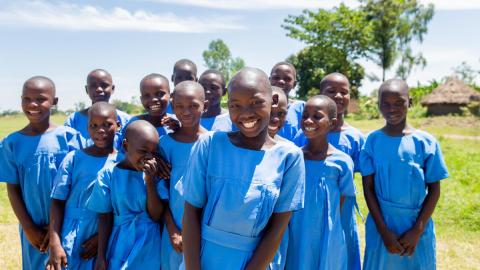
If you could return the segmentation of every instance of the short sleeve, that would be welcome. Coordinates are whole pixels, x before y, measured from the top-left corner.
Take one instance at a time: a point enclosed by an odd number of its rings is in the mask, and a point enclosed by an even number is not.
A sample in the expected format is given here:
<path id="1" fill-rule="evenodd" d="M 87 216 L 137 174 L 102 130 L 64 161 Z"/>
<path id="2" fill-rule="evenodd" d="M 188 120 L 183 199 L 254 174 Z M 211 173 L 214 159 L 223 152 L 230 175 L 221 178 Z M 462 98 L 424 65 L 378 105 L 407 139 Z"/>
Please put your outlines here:
<path id="1" fill-rule="evenodd" d="M 304 207 L 305 187 L 305 168 L 303 155 L 299 149 L 295 149 L 295 151 L 292 151 L 287 158 L 286 163 L 287 161 L 286 167 L 282 181 L 280 189 L 279 197 L 274 208 L 274 212 L 277 213 L 293 211 L 302 209 Z"/>
<path id="2" fill-rule="evenodd" d="M 427 150 L 427 154 L 425 162 L 425 179 L 427 183 L 431 183 L 436 182 L 449 177 L 448 169 L 447 169 L 442 153 L 439 143 L 434 139 L 429 145 Z"/>
<path id="3" fill-rule="evenodd" d="M 73 129 L 68 129 L 66 133 L 66 137 L 68 145 L 69 151 L 72 151 L 84 148 L 85 146 L 86 148 L 86 142 L 83 138 L 80 133 Z"/>
<path id="4" fill-rule="evenodd" d="M 69 127 L 74 128 L 74 118 L 75 112 L 71 114 L 65 119 L 64 123 L 64 127 L 65 126 Z"/>
<path id="5" fill-rule="evenodd" d="M 87 209 L 95 212 L 102 213 L 108 213 L 113 211 L 111 200 L 110 186 L 113 175 L 112 168 L 104 168 L 98 175 L 91 195 L 87 203 Z"/>
<path id="6" fill-rule="evenodd" d="M 57 172 L 51 194 L 51 198 L 61 200 L 67 200 L 70 193 L 72 181 L 72 174 L 74 163 L 75 152 L 69 152 L 62 162 Z"/>
<path id="7" fill-rule="evenodd" d="M 366 176 L 371 175 L 375 173 L 375 170 L 373 161 L 372 142 L 371 142 L 368 137 L 364 146 L 363 146 L 359 156 L 360 171 L 362 176 Z"/>
<path id="8" fill-rule="evenodd" d="M 190 164 L 185 173 L 183 181 L 183 192 L 185 201 L 186 201 L 193 206 L 199 208 L 203 208 L 207 202 L 206 185 L 206 178 L 207 174 L 209 150 L 211 141 L 213 135 L 209 135 L 202 138 L 193 146 L 192 151 L 189 158 L 189 164 Z"/>
<path id="9" fill-rule="evenodd" d="M 307 139 L 304 134 L 303 131 L 304 130 L 298 130 L 297 134 L 294 136 L 293 141 L 294 144 L 299 147 L 303 147 L 307 143 Z"/>
<path id="10" fill-rule="evenodd" d="M 340 161 L 341 171 L 340 170 L 339 185 L 339 190 L 341 195 L 344 196 L 351 196 L 349 197 L 355 196 L 355 189 L 353 175 L 353 170 L 354 166 L 353 162 L 349 156 L 345 154 L 344 158 Z"/>
<path id="11" fill-rule="evenodd" d="M 352 158 L 354 166 L 354 172 L 360 172 L 360 153 L 362 148 L 365 143 L 365 136 L 361 133 L 358 130 L 358 133 L 355 139 L 355 148 L 352 154 Z"/>
<path id="12" fill-rule="evenodd" d="M 157 192 L 160 198 L 160 199 L 164 200 L 168 200 L 169 198 L 169 191 L 168 186 L 166 180 L 160 179 L 158 179 L 157 186 Z"/>
<path id="13" fill-rule="evenodd" d="M 18 168 L 14 158 L 13 145 L 7 140 L 8 136 L 0 142 L 0 182 L 4 182 L 12 184 L 20 184 L 20 178 Z"/>

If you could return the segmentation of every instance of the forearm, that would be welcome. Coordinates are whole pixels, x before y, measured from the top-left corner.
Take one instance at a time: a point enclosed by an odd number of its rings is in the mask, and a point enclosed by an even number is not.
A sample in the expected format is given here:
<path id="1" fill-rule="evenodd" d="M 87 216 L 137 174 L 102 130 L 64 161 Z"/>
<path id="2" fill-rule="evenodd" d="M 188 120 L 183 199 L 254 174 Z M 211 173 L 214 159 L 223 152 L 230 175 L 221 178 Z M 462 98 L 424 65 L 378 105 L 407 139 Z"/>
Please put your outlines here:
<path id="1" fill-rule="evenodd" d="M 291 216 L 291 212 L 286 212 L 284 213 L 276 213 L 272 215 L 262 238 L 260 242 L 254 252 L 251 259 L 247 265 L 246 269 L 266 269 L 268 265 L 274 258 L 275 254 L 279 247 L 283 237 L 284 232 L 288 225 Z"/>
<path id="2" fill-rule="evenodd" d="M 150 216 L 151 219 L 155 221 L 160 221 L 162 217 L 164 209 L 163 202 L 160 198 L 157 192 L 156 183 L 152 180 L 148 180 L 147 183 L 147 211 Z"/>
<path id="3" fill-rule="evenodd" d="M 105 214 L 99 214 L 98 235 L 98 257 L 104 259 L 106 258 L 106 252 L 108 245 L 108 243 L 112 228 L 113 224 L 113 214 L 111 213 L 107 213 Z"/>
<path id="4" fill-rule="evenodd" d="M 64 215 L 65 207 L 65 201 L 63 200 L 52 199 L 52 201 L 50 209 L 50 222 L 49 226 L 50 240 L 50 246 L 62 245 L 61 244 L 61 232 L 63 224 Z"/>
<path id="5" fill-rule="evenodd" d="M 193 206 L 186 202 L 185 203 L 185 209 L 183 219 L 183 247 L 185 262 L 186 269 L 189 270 L 191 269 L 198 270 L 200 269 L 200 254 L 201 224 L 201 217 L 202 209 Z"/>
<path id="6" fill-rule="evenodd" d="M 363 185 L 364 195 L 368 209 L 376 225 L 378 232 L 381 234 L 388 229 L 384 221 L 377 198 L 375 193 L 374 186 L 373 175 L 363 177 Z"/>
<path id="7" fill-rule="evenodd" d="M 171 235 L 175 232 L 179 232 L 180 231 L 177 227 L 174 220 L 171 211 L 167 204 L 165 207 L 166 208 L 164 212 L 164 219 L 168 233 Z"/>
<path id="8" fill-rule="evenodd" d="M 414 228 L 419 230 L 419 232 L 423 233 L 425 226 L 431 217 L 433 213 L 440 196 L 440 182 L 434 182 L 436 183 L 428 184 L 428 194 L 425 199 L 422 206 L 421 210 L 414 226 Z"/>
<path id="9" fill-rule="evenodd" d="M 26 206 L 23 199 L 20 185 L 7 183 L 7 191 L 10 203 L 14 212 L 22 227 L 25 229 L 36 227 L 39 226 L 34 223 L 26 208 Z"/>

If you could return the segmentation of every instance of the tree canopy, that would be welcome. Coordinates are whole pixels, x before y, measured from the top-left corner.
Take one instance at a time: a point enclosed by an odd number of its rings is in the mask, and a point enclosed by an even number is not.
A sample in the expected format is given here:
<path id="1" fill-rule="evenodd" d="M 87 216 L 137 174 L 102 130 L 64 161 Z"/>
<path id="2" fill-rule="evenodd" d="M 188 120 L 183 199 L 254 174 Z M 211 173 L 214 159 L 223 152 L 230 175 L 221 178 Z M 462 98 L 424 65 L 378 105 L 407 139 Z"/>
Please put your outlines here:
<path id="1" fill-rule="evenodd" d="M 235 73 L 246 65 L 243 59 L 238 57 L 234 59 L 231 54 L 230 50 L 223 40 L 218 39 L 210 42 L 207 50 L 202 53 L 206 66 L 210 69 L 215 69 L 221 72 L 225 77 L 227 83 L 233 75 Z"/>

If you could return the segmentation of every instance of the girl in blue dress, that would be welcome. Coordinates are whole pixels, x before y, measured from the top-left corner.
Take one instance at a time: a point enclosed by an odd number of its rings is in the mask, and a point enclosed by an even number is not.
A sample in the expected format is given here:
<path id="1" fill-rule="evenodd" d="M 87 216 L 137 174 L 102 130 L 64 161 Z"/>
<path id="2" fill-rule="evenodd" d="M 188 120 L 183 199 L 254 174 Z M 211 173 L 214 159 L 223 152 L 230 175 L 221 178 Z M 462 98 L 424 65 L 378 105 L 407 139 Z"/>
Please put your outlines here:
<path id="1" fill-rule="evenodd" d="M 244 68 L 233 77 L 229 85 L 229 113 L 233 123 L 239 128 L 239 132 L 216 132 L 200 139 L 194 146 L 184 178 L 183 185 L 185 204 L 183 223 L 183 246 L 186 269 L 266 269 L 273 258 L 279 246 L 292 212 L 303 207 L 304 187 L 304 169 L 302 152 L 291 144 L 278 143 L 268 136 L 268 129 L 272 100 L 271 87 L 266 74 L 255 68 Z"/>
<path id="2" fill-rule="evenodd" d="M 85 86 L 85 90 L 91 101 L 92 105 L 98 102 L 109 102 L 110 98 L 114 91 L 115 87 L 110 73 L 102 69 L 95 69 L 88 74 L 87 79 L 87 83 Z M 88 112 L 89 108 L 70 114 L 66 119 L 64 125 L 73 128 L 79 132 L 88 146 L 93 145 L 88 129 Z M 116 111 L 118 121 L 120 122 L 121 127 L 124 127 L 131 117 L 131 116 L 124 112 L 119 110 Z M 120 128 L 117 135 L 118 137 L 120 133 Z M 119 140 L 117 136 L 116 139 Z"/>
<path id="3" fill-rule="evenodd" d="M 155 128 L 149 123 L 143 120 L 137 120 L 126 128 L 123 146 L 126 154 L 124 159 L 113 166 L 107 167 L 100 172 L 87 205 L 87 209 L 99 213 L 98 238 L 98 254 L 95 269 L 160 269 L 161 228 L 158 222 L 162 217 L 164 208 L 161 198 L 167 198 L 168 194 L 164 181 L 157 178 L 159 164 L 157 158 L 159 136 Z"/>
<path id="4" fill-rule="evenodd" d="M 437 140 L 428 133 L 414 129 L 407 124 L 407 112 L 411 102 L 408 91 L 408 87 L 404 81 L 397 79 L 391 79 L 382 84 L 379 90 L 379 109 L 386 121 L 385 127 L 369 134 L 360 156 L 360 165 L 363 178 L 364 195 L 370 212 L 366 222 L 366 244 L 364 262 L 364 269 L 436 269 L 435 235 L 433 222 L 431 218 L 440 195 L 440 180 L 447 178 L 449 175 Z"/>
<path id="5" fill-rule="evenodd" d="M 276 86 L 282 88 L 287 98 L 288 104 L 287 112 L 286 121 L 282 129 L 277 133 L 282 137 L 288 140 L 292 141 L 300 129 L 301 118 L 303 110 L 305 103 L 304 101 L 288 99 L 290 91 L 295 88 L 297 80 L 296 76 L 297 76 L 295 67 L 291 63 L 285 62 L 280 62 L 275 64 L 271 71 L 270 78 L 270 82 L 272 86 Z"/>
<path id="6" fill-rule="evenodd" d="M 44 269 L 48 259 L 47 251 L 49 243 L 48 225 L 49 221 L 50 195 L 54 178 L 62 161 L 69 151 L 77 149 L 81 146 L 81 139 L 78 133 L 71 128 L 63 126 L 57 126 L 50 121 L 50 113 L 52 106 L 56 105 L 58 100 L 55 96 L 55 87 L 53 82 L 47 77 L 37 76 L 29 79 L 23 84 L 22 101 L 22 109 L 29 122 L 27 126 L 22 129 L 7 136 L 0 144 L 0 181 L 7 183 L 8 196 L 14 212 L 20 222 L 20 237 L 22 249 L 22 263 L 23 269 Z"/>
<path id="7" fill-rule="evenodd" d="M 304 153 L 306 176 L 305 205 L 304 209 L 294 212 L 289 227 L 289 236 L 286 269 L 348 269 L 347 248 L 342 227 L 340 215 L 345 196 L 354 196 L 355 192 L 353 181 L 353 162 L 349 156 L 331 145 L 328 141 L 327 135 L 336 124 L 337 111 L 335 102 L 327 96 L 320 95 L 310 98 L 306 103 L 302 118 L 302 129 L 308 140 L 307 144 L 302 149 Z"/>
<path id="8" fill-rule="evenodd" d="M 182 235 L 182 221 L 184 208 L 184 204 L 182 184 L 183 175 L 189 165 L 188 158 L 195 143 L 201 135 L 208 132 L 200 126 L 200 119 L 205 107 L 205 97 L 203 88 L 200 84 L 192 81 L 185 81 L 178 84 L 175 88 L 172 98 L 173 109 L 182 126 L 173 133 L 161 137 L 159 145 L 161 154 L 164 158 L 172 167 L 169 185 L 169 194 L 168 207 L 166 208 L 164 217 L 165 223 L 163 231 L 161 254 L 162 260 L 162 264 L 161 268 L 165 270 L 178 270 L 183 260 Z"/>
<path id="9" fill-rule="evenodd" d="M 202 115 L 200 121 L 201 126 L 208 130 L 212 130 L 212 127 L 218 117 L 227 113 L 221 107 L 221 101 L 222 97 L 226 94 L 226 85 L 224 77 L 218 70 L 209 69 L 202 73 L 198 81 L 202 86 L 205 92 L 205 98 L 208 102 L 208 107 Z"/>
<path id="10" fill-rule="evenodd" d="M 116 152 L 113 146 L 116 130 L 120 127 L 114 106 L 104 102 L 98 102 L 90 106 L 88 128 L 94 144 L 84 149 L 70 152 L 64 159 L 56 176 L 51 196 L 52 200 L 50 215 L 50 256 L 47 269 L 60 269 L 64 268 L 73 269 L 93 269 L 98 246 L 97 227 L 97 213 L 87 209 L 86 206 L 99 172 L 104 167 L 113 164 L 116 158 Z"/>

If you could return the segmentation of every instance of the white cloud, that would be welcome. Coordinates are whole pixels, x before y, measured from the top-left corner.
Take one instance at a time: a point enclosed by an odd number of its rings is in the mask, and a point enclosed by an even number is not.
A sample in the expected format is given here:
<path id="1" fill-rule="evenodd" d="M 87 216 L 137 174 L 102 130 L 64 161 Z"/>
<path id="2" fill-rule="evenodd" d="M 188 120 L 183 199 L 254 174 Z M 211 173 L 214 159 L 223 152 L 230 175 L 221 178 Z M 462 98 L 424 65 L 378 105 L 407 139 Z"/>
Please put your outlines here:
<path id="1" fill-rule="evenodd" d="M 329 1 L 323 0 L 149 0 L 155 2 L 168 3 L 182 5 L 194 6 L 217 9 L 240 10 L 254 10 L 277 9 L 299 9 L 328 8 L 332 8 L 339 5 L 342 2 L 349 6 L 358 6 L 358 1 L 352 0 L 344 0 L 346 1 L 334 0 Z"/>
<path id="2" fill-rule="evenodd" d="M 80 5 L 64 3 L 57 3 L 55 4 L 44 1 L 36 1 L 30 2 L 16 1 L 10 5 L 2 7 L 0 11 L 0 25 L 35 27 L 60 29 L 76 31 L 135 31 L 158 32 L 214 32 L 240 29 L 244 28 L 237 23 L 235 18 L 229 17 L 219 17 L 203 19 L 192 17 L 181 17 L 177 16 L 173 13 L 153 13 L 142 10 L 130 11 L 121 7 L 115 7 L 112 9 L 106 9 L 89 5 Z"/>
<path id="3" fill-rule="evenodd" d="M 465 10 L 480 9 L 480 1 L 476 0 L 424 0 L 419 1 L 425 4 L 432 3 L 435 5 L 435 9 L 440 10 Z"/>

